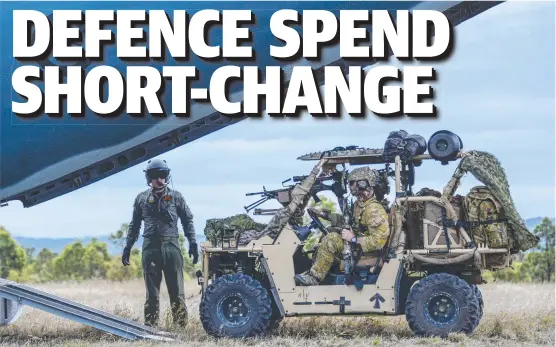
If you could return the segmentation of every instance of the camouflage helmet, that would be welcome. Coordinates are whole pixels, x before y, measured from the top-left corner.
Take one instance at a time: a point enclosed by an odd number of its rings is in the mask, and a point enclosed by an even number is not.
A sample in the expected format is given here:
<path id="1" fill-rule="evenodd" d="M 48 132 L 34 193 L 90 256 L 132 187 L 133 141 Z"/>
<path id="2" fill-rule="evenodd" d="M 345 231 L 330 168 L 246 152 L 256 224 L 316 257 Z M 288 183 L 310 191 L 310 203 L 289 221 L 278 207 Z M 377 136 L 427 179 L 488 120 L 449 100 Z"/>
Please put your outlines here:
<path id="1" fill-rule="evenodd" d="M 368 183 L 370 187 L 376 186 L 378 182 L 378 172 L 374 169 L 372 169 L 368 167 L 361 167 L 355 169 L 348 174 L 348 179 L 347 177 L 348 182 L 366 180 Z"/>

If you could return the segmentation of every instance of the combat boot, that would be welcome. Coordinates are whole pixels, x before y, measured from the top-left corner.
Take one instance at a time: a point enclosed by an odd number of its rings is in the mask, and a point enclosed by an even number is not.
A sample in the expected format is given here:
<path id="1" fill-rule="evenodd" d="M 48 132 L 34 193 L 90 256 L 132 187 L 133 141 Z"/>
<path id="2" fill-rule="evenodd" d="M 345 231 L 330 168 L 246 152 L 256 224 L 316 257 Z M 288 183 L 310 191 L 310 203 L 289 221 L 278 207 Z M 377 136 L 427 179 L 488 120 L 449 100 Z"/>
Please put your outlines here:
<path id="1" fill-rule="evenodd" d="M 314 286 L 319 285 L 320 281 L 319 279 L 308 271 L 304 273 L 296 275 L 295 277 L 295 281 L 296 285 L 303 286 Z"/>

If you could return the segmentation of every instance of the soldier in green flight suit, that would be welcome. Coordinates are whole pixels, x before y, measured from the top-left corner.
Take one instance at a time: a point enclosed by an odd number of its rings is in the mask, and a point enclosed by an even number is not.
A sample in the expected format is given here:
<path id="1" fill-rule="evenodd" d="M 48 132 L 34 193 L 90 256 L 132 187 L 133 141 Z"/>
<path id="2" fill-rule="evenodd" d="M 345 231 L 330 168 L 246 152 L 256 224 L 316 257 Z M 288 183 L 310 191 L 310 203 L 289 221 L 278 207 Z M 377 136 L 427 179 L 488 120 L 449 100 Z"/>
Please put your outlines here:
<path id="1" fill-rule="evenodd" d="M 378 183 L 378 172 L 368 167 L 362 167 L 351 171 L 348 176 L 349 187 L 352 195 L 356 196 L 357 200 L 353 208 L 353 228 L 342 228 L 341 232 L 329 232 L 322 240 L 318 249 L 315 262 L 309 271 L 295 276 L 296 285 L 309 286 L 318 285 L 326 276 L 334 262 L 341 262 L 344 245 L 344 240 L 352 243 L 353 247 L 358 247 L 370 259 L 378 261 L 378 253 L 385 245 L 390 232 L 388 217 L 384 207 L 377 199 L 374 193 L 375 188 Z M 332 227 L 343 225 L 343 221 L 337 221 L 344 216 L 337 214 L 331 214 L 326 211 L 313 210 L 317 215 L 330 220 Z"/>
<path id="2" fill-rule="evenodd" d="M 148 162 L 145 172 L 147 183 L 151 188 L 138 194 L 134 202 L 132 220 L 128 229 L 126 246 L 123 251 L 122 262 L 124 266 L 129 266 L 131 249 L 138 238 L 142 222 L 144 221 L 142 256 L 142 266 L 146 290 L 146 299 L 144 307 L 144 314 L 145 324 L 151 326 L 158 324 L 159 314 L 159 297 L 163 272 L 171 304 L 171 309 L 174 323 L 184 327 L 187 323 L 188 317 L 184 291 L 184 260 L 180 245 L 177 223 L 179 218 L 189 245 L 189 256 L 193 258 L 194 265 L 198 262 L 198 252 L 193 221 L 193 216 L 181 193 L 168 187 L 170 179 L 170 170 L 164 160 L 155 159 Z"/>

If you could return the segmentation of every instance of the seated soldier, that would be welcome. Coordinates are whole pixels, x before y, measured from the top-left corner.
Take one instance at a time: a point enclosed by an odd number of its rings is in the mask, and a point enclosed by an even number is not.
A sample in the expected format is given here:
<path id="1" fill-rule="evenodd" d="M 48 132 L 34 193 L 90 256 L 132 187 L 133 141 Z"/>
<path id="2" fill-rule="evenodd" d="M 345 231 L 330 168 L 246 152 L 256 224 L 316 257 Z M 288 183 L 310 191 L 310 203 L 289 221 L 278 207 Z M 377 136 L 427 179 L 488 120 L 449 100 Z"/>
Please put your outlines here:
<path id="1" fill-rule="evenodd" d="M 351 193 L 358 198 L 353 209 L 352 229 L 344 228 L 339 232 L 329 232 L 322 240 L 319 246 L 314 264 L 309 271 L 295 276 L 296 285 L 309 286 L 318 285 L 326 276 L 334 262 L 341 262 L 343 258 L 344 240 L 352 243 L 353 246 L 358 248 L 367 256 L 374 257 L 378 259 L 378 252 L 385 246 L 390 230 L 387 214 L 382 204 L 375 198 L 375 187 L 378 182 L 378 172 L 368 167 L 354 169 L 348 176 L 348 180 Z M 321 217 L 329 219 L 329 213 L 323 211 L 313 210 Z"/>

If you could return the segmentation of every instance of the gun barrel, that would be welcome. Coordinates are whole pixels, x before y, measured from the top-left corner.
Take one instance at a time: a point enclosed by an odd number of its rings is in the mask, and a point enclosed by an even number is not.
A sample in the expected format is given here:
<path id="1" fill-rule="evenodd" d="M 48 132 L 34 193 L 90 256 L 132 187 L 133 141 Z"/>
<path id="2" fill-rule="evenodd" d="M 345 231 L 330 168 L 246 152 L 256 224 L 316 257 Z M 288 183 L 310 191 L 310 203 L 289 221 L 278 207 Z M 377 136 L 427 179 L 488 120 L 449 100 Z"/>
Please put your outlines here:
<path id="1" fill-rule="evenodd" d="M 253 215 L 272 215 L 277 214 L 275 213 L 279 211 L 279 209 L 255 209 L 253 213 Z"/>
<path id="2" fill-rule="evenodd" d="M 302 176 L 294 176 L 292 177 L 293 181 L 297 183 L 302 181 L 308 177 L 309 176 L 306 175 Z M 326 180 L 331 180 L 334 178 L 330 176 L 325 176 L 323 177 L 317 177 L 316 180 L 317 182 L 328 181 Z"/>
<path id="3" fill-rule="evenodd" d="M 247 213 L 248 212 L 254 208 L 269 200 L 269 198 L 267 197 L 263 197 L 257 201 L 250 204 L 251 205 L 244 206 L 244 210 L 245 209 Z"/>
<path id="4" fill-rule="evenodd" d="M 293 181 L 296 182 L 300 182 L 304 180 L 304 179 L 308 177 L 309 176 L 304 175 L 306 176 L 293 176 Z"/>

